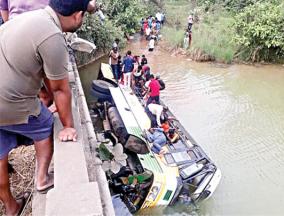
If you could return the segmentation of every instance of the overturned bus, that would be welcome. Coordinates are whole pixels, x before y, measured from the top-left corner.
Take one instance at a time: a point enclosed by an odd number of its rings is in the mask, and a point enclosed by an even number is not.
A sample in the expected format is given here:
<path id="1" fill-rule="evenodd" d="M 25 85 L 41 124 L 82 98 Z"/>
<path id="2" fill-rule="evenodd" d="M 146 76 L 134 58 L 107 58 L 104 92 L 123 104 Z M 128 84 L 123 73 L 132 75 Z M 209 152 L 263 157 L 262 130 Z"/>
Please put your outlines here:
<path id="1" fill-rule="evenodd" d="M 143 131 L 148 130 L 151 125 L 151 121 L 146 113 L 142 99 L 131 90 L 119 86 L 112 78 L 111 68 L 106 64 L 102 64 L 100 75 L 100 80 L 94 80 L 92 86 L 92 94 L 97 97 L 101 105 L 97 107 L 101 115 L 103 122 L 103 131 L 100 135 L 110 140 L 112 145 L 122 144 L 124 153 L 128 156 L 125 162 L 118 173 L 106 172 L 110 188 L 113 194 L 119 194 L 122 200 L 131 212 L 134 213 L 141 209 L 157 206 L 164 206 L 171 205 L 180 200 L 186 199 L 194 203 L 207 199 L 212 196 L 221 179 L 221 172 L 209 157 L 205 153 L 184 128 L 179 121 L 171 121 L 170 126 L 174 128 L 179 135 L 178 142 L 172 143 L 168 140 L 167 145 L 163 147 L 166 153 L 162 155 L 157 155 L 151 151 L 151 145 L 143 135 Z M 166 116 L 174 116 L 170 109 L 166 111 Z"/>

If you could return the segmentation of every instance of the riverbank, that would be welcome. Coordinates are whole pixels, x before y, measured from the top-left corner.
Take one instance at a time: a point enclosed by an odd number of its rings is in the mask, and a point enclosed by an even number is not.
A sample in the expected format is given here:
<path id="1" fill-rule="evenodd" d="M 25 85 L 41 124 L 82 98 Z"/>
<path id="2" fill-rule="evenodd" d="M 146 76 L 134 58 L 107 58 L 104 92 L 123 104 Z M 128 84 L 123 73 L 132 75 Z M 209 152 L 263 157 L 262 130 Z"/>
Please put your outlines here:
<path id="1" fill-rule="evenodd" d="M 248 61 L 250 62 L 238 60 L 237 59 L 229 63 L 224 61 L 218 60 L 217 61 L 214 57 L 207 54 L 202 51 L 203 50 L 198 49 L 193 52 L 190 53 L 186 50 L 182 48 L 170 47 L 167 43 L 167 42 L 162 40 L 161 42 L 160 40 L 158 45 L 160 49 L 166 52 L 168 52 L 171 57 L 180 58 L 185 60 L 186 61 L 191 61 L 198 62 L 207 63 L 215 65 L 221 65 L 225 67 L 227 67 L 230 65 L 236 64 L 241 65 L 249 65 L 258 67 L 268 65 L 275 65 L 274 63 L 261 61 L 263 62 L 254 62 Z M 284 64 L 277 64 L 280 66 L 284 67 Z"/>
<path id="2" fill-rule="evenodd" d="M 232 36 L 232 31 L 230 27 L 233 21 L 232 17 L 221 9 L 210 14 L 204 12 L 202 8 L 198 8 L 196 4 L 192 1 L 191 2 L 181 0 L 176 2 L 166 1 L 165 7 L 167 18 L 167 22 L 162 31 L 164 41 L 165 39 L 167 49 L 176 54 L 180 53 L 196 61 L 204 62 L 205 61 L 216 61 L 222 63 L 232 63 L 236 49 L 231 40 Z M 187 18 L 191 13 L 195 21 L 192 28 L 192 39 L 188 48 L 185 48 L 184 40 L 187 27 Z M 175 15 L 179 13 L 179 17 Z"/>
<path id="3" fill-rule="evenodd" d="M 162 50 L 160 41 L 154 52 L 147 52 L 147 41 L 137 38 L 127 45 L 126 50 L 132 50 L 133 54 L 145 54 L 153 73 L 159 73 L 166 84 L 166 89 L 161 92 L 161 97 L 167 104 L 181 122 L 210 156 L 221 168 L 225 176 L 212 199 L 197 205 L 197 209 L 192 209 L 186 204 L 167 207 L 166 209 L 158 208 L 147 209 L 140 215 L 171 215 L 175 214 L 186 215 L 242 215 L 279 215 L 283 212 L 281 190 L 284 181 L 281 172 L 283 168 L 282 158 L 284 154 L 283 144 L 283 122 L 284 114 L 282 97 L 283 93 L 284 67 L 277 65 L 256 66 L 236 64 L 227 65 L 211 63 L 203 63 L 187 60 L 187 57 L 171 56 L 168 51 Z M 97 72 L 100 64 L 97 62 L 79 71 L 86 94 L 90 93 L 91 80 L 97 76 L 93 73 Z M 269 190 L 263 185 L 271 185 Z M 272 200 L 271 197 L 278 197 Z M 105 64 L 108 59 L 104 59 Z"/>
<path id="4" fill-rule="evenodd" d="M 284 19 L 281 18 L 281 4 L 260 2 L 253 4 L 246 3 L 241 7 L 235 2 L 227 3 L 221 0 L 212 2 L 210 1 L 191 1 L 180 0 L 176 1 L 165 1 L 164 8 L 166 12 L 167 23 L 162 30 L 163 38 L 167 43 L 166 47 L 174 53 L 184 53 L 190 58 L 197 61 L 215 61 L 223 63 L 265 62 L 279 63 L 283 65 L 284 59 L 283 41 L 282 38 L 281 27 L 284 23 Z M 187 17 L 191 14 L 194 20 L 192 31 L 192 39 L 189 48 L 184 48 L 184 40 L 187 27 Z M 265 11 L 276 14 L 274 18 L 269 17 L 265 18 Z M 251 13 L 251 19 L 256 22 L 249 22 L 249 10 Z M 272 25 L 277 27 L 274 31 L 270 30 Z M 268 18 L 271 25 L 267 25 L 266 21 Z M 260 35 L 258 28 L 262 29 Z M 274 40 L 271 38 L 277 38 Z"/>

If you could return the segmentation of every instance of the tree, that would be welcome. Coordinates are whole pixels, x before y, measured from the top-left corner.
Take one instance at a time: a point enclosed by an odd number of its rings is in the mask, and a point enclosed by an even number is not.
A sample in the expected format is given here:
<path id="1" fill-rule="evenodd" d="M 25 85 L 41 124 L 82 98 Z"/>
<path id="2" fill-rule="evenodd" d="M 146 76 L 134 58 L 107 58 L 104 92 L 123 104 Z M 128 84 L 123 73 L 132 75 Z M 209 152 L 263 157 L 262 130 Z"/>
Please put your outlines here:
<path id="1" fill-rule="evenodd" d="M 234 25 L 236 31 L 236 35 L 234 39 L 239 46 L 239 53 L 244 53 L 248 60 L 256 61 L 265 60 L 269 61 L 274 59 L 279 60 L 284 57 L 284 22 L 283 5 L 275 4 L 275 1 L 268 2 L 259 2 L 252 5 L 248 6 L 240 13 L 236 17 Z"/>
<path id="2" fill-rule="evenodd" d="M 138 0 L 109 0 L 106 4 L 106 10 L 110 20 L 112 21 L 113 25 L 118 26 L 122 29 L 122 31 L 126 33 L 131 34 L 135 33 L 139 28 L 140 23 L 139 22 L 146 14 L 145 12 L 147 11 L 145 5 L 142 5 L 140 1 Z"/>
<path id="3" fill-rule="evenodd" d="M 106 51 L 110 49 L 115 39 L 115 38 L 119 38 L 122 42 L 123 40 L 123 31 L 118 27 L 114 26 L 110 20 L 105 20 L 104 23 L 101 23 L 97 16 L 93 15 L 87 15 L 87 16 L 82 27 L 80 28 L 78 32 L 79 36 L 90 41 L 95 43 L 98 49 L 102 51 Z"/>

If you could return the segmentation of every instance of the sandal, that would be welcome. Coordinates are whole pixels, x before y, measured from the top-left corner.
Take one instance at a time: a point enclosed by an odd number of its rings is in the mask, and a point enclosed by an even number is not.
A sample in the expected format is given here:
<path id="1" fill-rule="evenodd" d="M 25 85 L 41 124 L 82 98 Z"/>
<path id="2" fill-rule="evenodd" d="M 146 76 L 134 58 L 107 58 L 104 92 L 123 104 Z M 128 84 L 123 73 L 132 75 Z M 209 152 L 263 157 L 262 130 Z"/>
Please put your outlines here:
<path id="1" fill-rule="evenodd" d="M 42 193 L 40 194 L 45 194 L 51 189 L 54 187 L 54 177 L 53 175 L 49 175 L 47 178 L 47 184 L 43 185 L 45 186 L 38 187 L 36 188 L 37 192 Z"/>
<path id="2" fill-rule="evenodd" d="M 16 198 L 16 202 L 20 205 L 20 208 L 17 214 L 15 215 L 20 216 L 24 213 L 23 212 L 24 208 L 25 210 L 26 205 L 28 202 L 31 196 L 31 193 L 33 192 L 29 191 L 27 192 L 26 192 L 22 195 Z"/>

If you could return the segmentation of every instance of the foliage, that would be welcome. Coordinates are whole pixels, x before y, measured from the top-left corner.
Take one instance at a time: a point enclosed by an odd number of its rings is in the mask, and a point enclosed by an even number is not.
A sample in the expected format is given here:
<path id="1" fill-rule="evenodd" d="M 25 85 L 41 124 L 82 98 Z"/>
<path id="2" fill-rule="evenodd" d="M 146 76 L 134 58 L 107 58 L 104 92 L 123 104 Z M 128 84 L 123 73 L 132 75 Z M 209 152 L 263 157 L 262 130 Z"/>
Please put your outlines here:
<path id="1" fill-rule="evenodd" d="M 164 33 L 164 37 L 174 46 L 181 43 L 182 39 L 180 37 L 182 29 L 186 28 L 187 21 L 186 18 L 190 13 L 194 15 L 194 22 L 192 34 L 192 43 L 189 52 L 193 55 L 196 50 L 200 50 L 220 61 L 230 62 L 235 58 L 250 61 L 283 61 L 284 50 L 283 46 L 284 30 L 284 5 L 283 0 L 193 0 L 189 1 L 181 0 L 167 0 L 166 5 L 167 12 L 166 14 L 167 20 L 174 33 L 168 34 Z M 166 29 L 166 33 L 171 31 Z"/>
<path id="2" fill-rule="evenodd" d="M 113 26 L 112 22 L 110 20 L 106 20 L 102 23 L 98 18 L 97 16 L 93 15 L 87 15 L 87 16 L 82 26 L 78 32 L 79 37 L 81 37 L 95 43 L 99 50 L 101 50 L 105 51 L 111 48 L 112 44 L 115 39 L 115 38 L 119 38 L 121 41 L 125 41 L 123 39 L 123 34 L 122 30 L 118 27 Z"/>
<path id="3" fill-rule="evenodd" d="M 207 11 L 213 8 L 215 7 L 213 6 L 218 6 L 226 9 L 229 11 L 237 13 L 246 7 L 250 5 L 252 5 L 258 2 L 264 2 L 268 0 L 199 0 L 198 3 L 199 6 L 203 6 L 205 9 Z M 274 0 L 269 0 L 272 1 Z"/>
<path id="4" fill-rule="evenodd" d="M 284 57 L 284 22 L 283 5 L 276 4 L 269 2 L 263 3 L 257 3 L 247 7 L 239 14 L 236 17 L 234 26 L 236 31 L 236 35 L 234 38 L 239 46 L 240 53 L 249 60 L 256 61 L 265 60 L 280 59 Z"/>
<path id="5" fill-rule="evenodd" d="M 166 18 L 167 25 L 176 28 L 186 28 L 186 21 L 190 11 L 191 11 L 192 6 L 190 5 L 188 1 L 180 0 L 176 1 L 167 1 L 165 2 Z M 178 13 L 178 17 L 177 15 Z"/>
<path id="6" fill-rule="evenodd" d="M 152 13 L 157 10 L 157 6 L 150 1 L 146 3 L 139 0 L 105 0 L 103 6 L 103 11 L 106 16 L 105 22 L 100 21 L 97 15 L 87 15 L 81 28 L 77 32 L 80 37 L 88 40 L 95 43 L 97 47 L 97 52 L 94 54 L 108 52 L 109 49 L 111 49 L 113 43 L 116 38 L 120 39 L 120 48 L 124 47 L 126 39 L 124 39 L 125 33 L 130 34 L 135 32 L 139 29 L 140 21 L 141 17 L 148 15 Z M 77 59 L 80 64 L 83 64 L 91 60 L 94 56 L 89 54 L 81 53 L 76 53 Z"/>
<path id="7" fill-rule="evenodd" d="M 106 7 L 107 14 L 112 22 L 113 25 L 118 26 L 122 29 L 122 31 L 126 33 L 131 34 L 135 33 L 139 29 L 140 23 L 141 18 L 145 16 L 146 15 L 145 11 L 146 7 L 142 5 L 140 1 L 136 0 L 109 0 L 106 4 L 105 9 Z"/>

